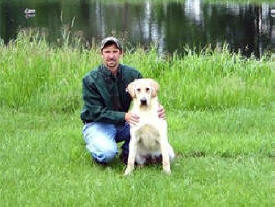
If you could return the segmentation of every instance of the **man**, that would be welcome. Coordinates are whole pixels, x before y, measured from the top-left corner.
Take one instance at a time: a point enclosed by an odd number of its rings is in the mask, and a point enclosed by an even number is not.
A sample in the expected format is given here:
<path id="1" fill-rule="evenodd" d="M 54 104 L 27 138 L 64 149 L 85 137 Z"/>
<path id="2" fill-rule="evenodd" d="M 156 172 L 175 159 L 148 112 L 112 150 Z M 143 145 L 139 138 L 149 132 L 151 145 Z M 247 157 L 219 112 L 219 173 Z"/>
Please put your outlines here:
<path id="1" fill-rule="evenodd" d="M 108 37 L 103 39 L 101 45 L 101 52 L 103 63 L 84 76 L 83 81 L 83 97 L 84 105 L 81 114 L 81 118 L 84 124 L 83 130 L 83 134 L 87 149 L 93 158 L 98 163 L 105 164 L 111 162 L 118 152 L 116 143 L 118 142 L 125 141 L 122 147 L 122 153 L 121 157 L 124 163 L 127 163 L 130 137 L 130 129 L 129 124 L 136 124 L 140 118 L 135 114 L 127 112 L 129 108 L 131 99 L 129 94 L 126 91 L 127 85 L 136 79 L 142 78 L 142 75 L 136 69 L 119 63 L 120 58 L 123 54 L 122 45 L 115 37 Z M 164 109 L 161 106 L 158 112 L 160 117 L 164 119 L 165 115 Z"/>

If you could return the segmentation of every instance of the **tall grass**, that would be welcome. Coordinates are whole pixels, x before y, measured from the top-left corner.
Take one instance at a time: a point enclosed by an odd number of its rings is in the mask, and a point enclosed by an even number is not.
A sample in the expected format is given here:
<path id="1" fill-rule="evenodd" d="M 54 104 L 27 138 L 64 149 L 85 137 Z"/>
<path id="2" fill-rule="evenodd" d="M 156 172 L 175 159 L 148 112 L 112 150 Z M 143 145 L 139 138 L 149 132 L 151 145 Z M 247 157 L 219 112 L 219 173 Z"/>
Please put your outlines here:
<path id="1" fill-rule="evenodd" d="M 169 60 L 165 60 L 157 59 L 157 54 L 153 49 L 148 53 L 144 52 L 140 50 L 133 55 L 128 57 L 127 62 L 135 62 L 135 65 L 147 76 L 156 78 L 160 81 L 162 88 L 162 100 L 168 108 L 205 109 L 212 109 L 234 107 L 250 107 L 270 104 L 272 97 L 271 92 L 274 75 L 271 70 L 271 62 L 264 59 L 259 60 L 251 59 L 246 59 L 237 54 L 230 54 L 225 46 L 221 49 L 212 50 L 208 49 L 197 54 L 189 50 L 187 55 L 183 57 L 176 55 L 172 56 Z"/>
<path id="2" fill-rule="evenodd" d="M 259 60 L 253 59 L 246 59 L 238 54 L 230 54 L 225 46 L 217 50 L 206 49 L 199 54 L 187 49 L 187 54 L 182 57 L 176 54 L 165 58 L 160 58 L 154 46 L 148 51 L 140 49 L 125 53 L 122 62 L 135 67 L 142 72 L 145 77 L 150 77 L 158 80 L 161 86 L 160 97 L 163 105 L 170 109 L 217 109 L 237 107 L 246 107 L 269 106 L 274 97 L 271 92 L 274 85 L 274 74 L 271 68 L 272 62 L 265 57 Z M 0 83 L 0 106 L 7 106 L 12 108 L 39 111 L 72 111 L 81 108 L 81 78 L 86 72 L 101 63 L 100 51 L 94 47 L 90 50 L 84 50 L 81 46 L 71 47 L 66 41 L 62 47 L 54 48 L 49 46 L 45 39 L 22 30 L 16 40 L 6 45 L 0 44 Z"/>
<path id="3" fill-rule="evenodd" d="M 0 62 L 1 64 L 0 79 L 2 83 L 0 88 L 1 92 L 1 105 L 6 105 L 15 108 L 30 108 L 34 110 L 56 110 L 71 111 L 80 106 L 81 76 L 94 65 L 99 63 L 100 57 L 94 50 L 88 51 L 83 51 L 69 47 L 66 40 L 61 48 L 53 48 L 49 47 L 44 38 L 33 37 L 30 33 L 23 31 L 14 42 L 10 42 L 7 46 L 2 45 L 0 50 L 1 52 Z"/>

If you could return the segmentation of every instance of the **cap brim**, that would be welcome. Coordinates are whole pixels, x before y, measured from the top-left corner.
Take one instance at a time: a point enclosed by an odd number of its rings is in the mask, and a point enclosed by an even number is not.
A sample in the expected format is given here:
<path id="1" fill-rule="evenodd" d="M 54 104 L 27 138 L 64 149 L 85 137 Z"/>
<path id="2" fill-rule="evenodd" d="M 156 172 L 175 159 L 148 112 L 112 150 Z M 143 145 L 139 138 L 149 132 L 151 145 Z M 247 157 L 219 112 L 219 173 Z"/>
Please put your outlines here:
<path id="1" fill-rule="evenodd" d="M 118 40 L 114 38 L 106 38 L 102 41 L 101 46 L 101 50 L 107 45 L 105 44 L 112 42 L 110 43 L 114 43 L 119 50 L 122 50 L 122 47 Z"/>

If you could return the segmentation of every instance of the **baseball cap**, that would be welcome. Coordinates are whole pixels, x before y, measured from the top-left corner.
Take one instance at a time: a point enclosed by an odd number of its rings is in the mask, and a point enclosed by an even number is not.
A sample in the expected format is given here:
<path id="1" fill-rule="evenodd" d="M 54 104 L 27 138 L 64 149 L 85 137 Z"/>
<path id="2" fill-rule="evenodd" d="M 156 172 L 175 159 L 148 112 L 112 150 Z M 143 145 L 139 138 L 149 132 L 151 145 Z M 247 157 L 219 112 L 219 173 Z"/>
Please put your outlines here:
<path id="1" fill-rule="evenodd" d="M 104 39 L 103 39 L 101 43 L 101 50 L 105 47 L 106 43 L 111 42 L 115 43 L 118 49 L 121 50 L 122 50 L 122 46 L 120 42 L 117 38 L 113 37 L 108 37 Z"/>

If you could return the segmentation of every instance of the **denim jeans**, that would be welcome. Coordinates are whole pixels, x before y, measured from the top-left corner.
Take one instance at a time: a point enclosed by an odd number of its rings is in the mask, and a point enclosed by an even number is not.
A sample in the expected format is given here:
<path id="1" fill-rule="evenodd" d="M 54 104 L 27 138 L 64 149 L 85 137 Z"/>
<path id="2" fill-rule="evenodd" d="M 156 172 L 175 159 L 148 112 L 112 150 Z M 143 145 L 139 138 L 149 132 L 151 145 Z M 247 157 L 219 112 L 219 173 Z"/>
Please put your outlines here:
<path id="1" fill-rule="evenodd" d="M 117 145 L 116 143 L 119 142 L 126 141 L 122 146 L 123 153 L 128 153 L 129 149 L 130 133 L 130 127 L 128 123 L 123 124 L 119 125 L 111 124 L 100 122 L 92 122 L 84 125 L 83 128 L 83 137 L 86 144 L 86 148 L 91 155 L 97 162 L 102 163 L 108 163 L 112 161 L 118 152 Z"/>

